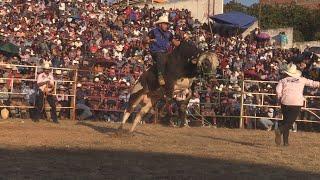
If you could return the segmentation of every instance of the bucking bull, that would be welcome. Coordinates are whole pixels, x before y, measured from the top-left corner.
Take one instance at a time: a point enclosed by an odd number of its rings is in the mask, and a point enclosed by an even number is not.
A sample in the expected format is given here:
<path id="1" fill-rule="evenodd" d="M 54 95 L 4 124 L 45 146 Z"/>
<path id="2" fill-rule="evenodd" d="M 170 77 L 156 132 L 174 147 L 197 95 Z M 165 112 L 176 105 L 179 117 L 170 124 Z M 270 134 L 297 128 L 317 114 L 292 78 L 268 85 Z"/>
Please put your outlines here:
<path id="1" fill-rule="evenodd" d="M 137 114 L 133 122 L 130 132 L 134 131 L 136 126 L 140 122 L 144 115 L 150 111 L 155 106 L 157 101 L 162 98 L 173 99 L 175 94 L 187 89 L 191 89 L 193 81 L 199 76 L 207 74 L 214 74 L 219 63 L 217 56 L 215 53 L 208 51 L 201 52 L 192 43 L 186 42 L 182 42 L 173 52 L 167 55 L 165 65 L 164 79 L 166 83 L 164 87 L 158 84 L 156 67 L 155 65 L 151 66 L 148 70 L 143 73 L 131 90 L 128 107 L 124 112 L 122 122 L 119 129 L 123 129 L 124 125 L 137 105 L 141 103 L 142 104 L 142 108 Z M 179 118 L 186 122 L 186 106 L 180 106 L 179 114 Z M 183 101 L 187 104 L 191 97 L 190 96 Z"/>

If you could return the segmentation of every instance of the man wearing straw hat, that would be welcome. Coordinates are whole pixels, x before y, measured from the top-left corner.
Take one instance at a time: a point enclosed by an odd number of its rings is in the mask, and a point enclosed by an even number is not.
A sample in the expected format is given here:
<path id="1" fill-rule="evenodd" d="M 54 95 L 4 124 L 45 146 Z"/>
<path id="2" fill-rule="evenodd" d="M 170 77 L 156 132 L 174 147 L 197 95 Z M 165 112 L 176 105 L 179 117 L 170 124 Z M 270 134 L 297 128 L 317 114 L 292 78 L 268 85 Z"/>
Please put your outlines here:
<path id="1" fill-rule="evenodd" d="M 281 104 L 281 108 L 283 115 L 283 121 L 280 121 L 279 128 L 275 130 L 275 142 L 277 145 L 281 145 L 281 136 L 283 136 L 283 145 L 288 147 L 289 143 L 288 139 L 289 137 L 289 130 L 297 118 L 299 114 L 304 101 L 303 92 L 305 86 L 316 87 L 320 87 L 320 82 L 315 81 L 307 79 L 301 76 L 302 72 L 298 70 L 296 65 L 291 63 L 291 64 L 287 65 L 286 69 L 284 70 L 285 76 L 284 78 L 280 80 L 276 88 L 277 96 Z"/>
<path id="2" fill-rule="evenodd" d="M 35 104 L 36 108 L 36 112 L 35 114 L 36 116 L 34 120 L 37 122 L 42 114 L 45 112 L 45 100 L 47 100 L 51 108 L 51 117 L 54 123 L 58 123 L 58 121 L 56 111 L 56 101 L 55 96 L 52 95 L 54 88 L 54 78 L 50 68 L 50 65 L 48 63 L 44 63 L 42 67 L 43 69 L 43 73 L 39 74 L 37 77 L 37 81 L 38 91 L 36 97 L 36 102 Z"/>
<path id="3" fill-rule="evenodd" d="M 148 34 L 149 38 L 148 41 L 150 44 L 150 51 L 153 59 L 156 64 L 157 69 L 158 73 L 158 80 L 160 85 L 165 85 L 165 82 L 163 76 L 165 65 L 165 56 L 168 52 L 171 46 L 171 41 L 173 40 L 173 36 L 169 30 L 169 25 L 168 16 L 164 15 L 163 15 L 154 23 L 158 26 L 157 27 L 151 30 Z"/>

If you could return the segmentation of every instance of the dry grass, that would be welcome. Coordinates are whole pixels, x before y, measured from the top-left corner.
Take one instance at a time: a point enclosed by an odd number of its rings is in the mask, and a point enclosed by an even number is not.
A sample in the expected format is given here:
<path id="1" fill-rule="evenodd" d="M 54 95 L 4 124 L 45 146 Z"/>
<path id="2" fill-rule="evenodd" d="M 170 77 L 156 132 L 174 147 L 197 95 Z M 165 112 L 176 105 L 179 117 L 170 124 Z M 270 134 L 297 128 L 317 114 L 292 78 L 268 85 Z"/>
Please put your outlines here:
<path id="1" fill-rule="evenodd" d="M 16 121 L 0 122 L 0 179 L 115 179 L 216 179 L 220 178 L 237 179 L 320 179 L 320 160 L 319 156 L 320 150 L 320 134 L 300 132 L 291 134 L 291 147 L 278 147 L 274 145 L 273 132 L 233 129 L 193 128 L 176 129 L 157 125 L 139 125 L 137 131 L 134 135 L 120 134 L 116 133 L 117 124 L 98 122 L 81 122 L 65 121 L 58 125 L 47 122 L 34 123 L 30 121 L 23 123 Z"/>

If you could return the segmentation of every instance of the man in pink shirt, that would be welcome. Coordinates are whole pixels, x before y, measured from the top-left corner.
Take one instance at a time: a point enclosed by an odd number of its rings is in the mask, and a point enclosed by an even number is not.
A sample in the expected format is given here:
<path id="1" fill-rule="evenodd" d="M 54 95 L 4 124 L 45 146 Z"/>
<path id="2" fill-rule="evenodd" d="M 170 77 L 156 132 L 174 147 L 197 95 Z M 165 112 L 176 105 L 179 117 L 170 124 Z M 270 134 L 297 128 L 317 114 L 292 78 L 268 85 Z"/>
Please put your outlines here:
<path id="1" fill-rule="evenodd" d="M 305 86 L 316 87 L 320 87 L 320 82 L 315 81 L 307 79 L 301 76 L 301 71 L 297 70 L 297 66 L 293 64 L 289 64 L 284 72 L 287 76 L 280 80 L 276 88 L 277 97 L 281 103 L 281 108 L 283 115 L 283 120 L 280 124 L 278 129 L 275 130 L 275 141 L 277 145 L 281 145 L 281 135 L 283 135 L 283 142 L 284 146 L 288 146 L 289 129 L 290 129 L 297 118 L 303 105 L 304 100 L 303 91 Z"/>

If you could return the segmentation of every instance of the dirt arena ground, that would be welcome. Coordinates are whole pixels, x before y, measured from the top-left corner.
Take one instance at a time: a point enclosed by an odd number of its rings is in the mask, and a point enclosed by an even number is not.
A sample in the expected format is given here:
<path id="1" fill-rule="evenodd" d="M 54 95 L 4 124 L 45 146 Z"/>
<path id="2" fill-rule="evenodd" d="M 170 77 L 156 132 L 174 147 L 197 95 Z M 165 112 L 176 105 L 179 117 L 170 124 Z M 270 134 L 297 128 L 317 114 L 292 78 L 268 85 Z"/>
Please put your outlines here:
<path id="1" fill-rule="evenodd" d="M 134 135 L 128 135 L 116 136 L 115 134 L 118 124 L 99 122 L 84 122 L 64 121 L 58 125 L 44 121 L 38 123 L 17 120 L 0 122 L 0 179 L 139 179 L 193 179 L 197 180 L 206 179 L 277 179 L 320 179 L 320 133 L 292 132 L 290 147 L 277 147 L 274 143 L 273 132 L 254 130 L 227 129 L 221 128 L 216 129 L 212 128 L 171 128 L 158 125 L 139 125 L 137 131 Z"/>

